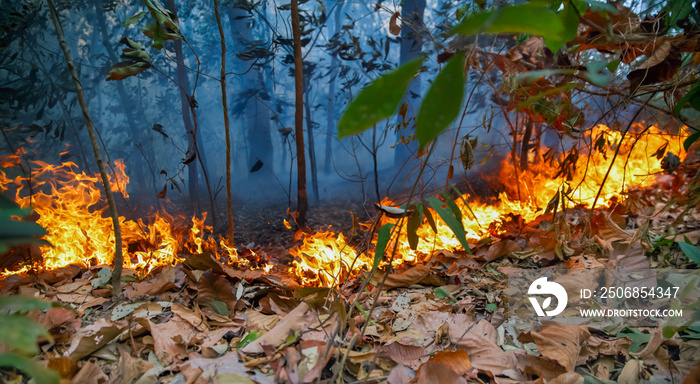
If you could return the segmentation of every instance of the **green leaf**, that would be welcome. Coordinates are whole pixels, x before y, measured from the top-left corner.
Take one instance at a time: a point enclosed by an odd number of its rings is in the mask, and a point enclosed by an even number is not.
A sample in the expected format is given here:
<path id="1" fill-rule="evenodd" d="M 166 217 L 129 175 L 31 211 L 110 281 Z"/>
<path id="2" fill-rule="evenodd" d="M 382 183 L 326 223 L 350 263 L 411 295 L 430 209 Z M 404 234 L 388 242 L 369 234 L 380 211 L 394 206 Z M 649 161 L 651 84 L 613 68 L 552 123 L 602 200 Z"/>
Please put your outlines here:
<path id="1" fill-rule="evenodd" d="M 148 14 L 148 11 L 142 11 L 138 13 L 129 17 L 123 21 L 122 25 L 123 27 L 127 27 L 138 22 L 147 14 Z"/>
<path id="2" fill-rule="evenodd" d="M 406 230 L 410 248 L 413 250 L 416 250 L 419 240 L 417 232 L 418 229 L 422 223 L 422 219 L 421 214 L 417 209 L 407 218 L 407 228 Z"/>
<path id="3" fill-rule="evenodd" d="M 700 266 L 700 247 L 684 242 L 678 242 L 679 245 L 684 254 L 688 257 L 688 259 L 695 263 L 695 264 Z"/>
<path id="4" fill-rule="evenodd" d="M 556 15 L 561 22 L 563 27 L 563 31 L 560 35 L 548 36 L 544 41 L 546 45 L 552 52 L 556 52 L 568 42 L 574 40 L 577 36 L 579 24 L 579 15 L 575 8 L 568 2 L 564 4 L 564 8 Z"/>
<path id="5" fill-rule="evenodd" d="M 516 110 L 519 111 L 527 107 L 533 103 L 547 96 L 576 88 L 576 83 L 572 82 L 566 84 L 537 94 L 530 97 L 521 103 L 516 107 Z"/>
<path id="6" fill-rule="evenodd" d="M 0 315 L 0 329 L 3 329 L 0 333 L 0 344 L 22 353 L 34 355 L 40 353 L 37 343 L 38 336 L 50 337 L 48 331 L 40 324 L 24 315 Z"/>
<path id="7" fill-rule="evenodd" d="M 384 255 L 387 246 L 391 236 L 391 231 L 394 225 L 389 223 L 390 224 L 384 224 L 379 230 L 375 252 L 374 260 L 372 268 L 371 273 L 375 271 Z"/>
<path id="8" fill-rule="evenodd" d="M 439 298 L 439 299 L 450 298 L 452 304 L 456 302 L 456 299 L 448 292 L 441 287 L 436 287 L 434 291 L 435 296 Z"/>
<path id="9" fill-rule="evenodd" d="M 697 110 L 700 110 L 700 80 L 698 80 L 676 105 L 674 108 L 673 112 L 676 116 L 680 114 L 681 109 L 685 107 L 686 103 L 690 103 L 691 107 Z"/>
<path id="10" fill-rule="evenodd" d="M 498 308 L 496 303 L 490 303 L 486 305 L 486 309 L 490 312 L 495 312 L 497 309 Z"/>
<path id="11" fill-rule="evenodd" d="M 452 211 L 448 208 L 448 204 L 444 203 L 435 197 L 431 197 L 427 200 L 430 207 L 439 214 L 442 219 L 448 226 L 461 244 L 467 252 L 472 253 L 466 238 L 466 233 L 462 222 L 456 218 Z"/>
<path id="12" fill-rule="evenodd" d="M 616 337 L 627 337 L 633 341 L 633 344 L 629 348 L 629 352 L 637 352 L 642 345 L 649 342 L 651 339 L 652 335 L 647 333 L 643 333 L 638 330 L 634 328 L 626 328 L 621 331 L 617 333 Z"/>
<path id="13" fill-rule="evenodd" d="M 606 64 L 606 68 L 612 73 L 614 73 L 618 68 L 621 61 L 620 59 L 615 59 Z"/>
<path id="14" fill-rule="evenodd" d="M 229 311 L 228 306 L 224 302 L 217 300 L 212 300 L 211 304 L 215 311 L 220 315 L 228 317 L 229 315 Z"/>
<path id="15" fill-rule="evenodd" d="M 236 348 L 239 349 L 244 347 L 256 340 L 262 335 L 257 332 L 258 331 L 253 331 L 249 333 L 238 343 Z"/>
<path id="16" fill-rule="evenodd" d="M 438 75 L 428 90 L 422 103 L 416 121 L 416 136 L 421 148 L 436 138 L 459 114 L 462 104 L 465 84 L 464 73 L 464 54 L 459 52 L 451 58 L 443 69 Z"/>
<path id="17" fill-rule="evenodd" d="M 91 282 L 92 287 L 95 288 L 99 288 L 105 286 L 109 281 L 111 277 L 111 269 L 106 267 L 103 267 L 98 273 L 97 278 L 94 278 Z"/>
<path id="18" fill-rule="evenodd" d="M 60 384 L 60 377 L 59 373 L 43 366 L 31 359 L 14 353 L 2 353 L 0 356 L 0 366 L 13 367 L 24 372 L 33 378 L 36 384 Z"/>
<path id="19" fill-rule="evenodd" d="M 437 233 L 437 229 L 436 224 L 431 212 L 430 211 L 427 206 L 426 206 L 421 203 L 419 203 L 419 207 L 421 207 L 423 214 L 425 217 L 434 233 Z"/>
<path id="20" fill-rule="evenodd" d="M 114 80 L 121 80 L 128 77 L 136 75 L 150 68 L 152 64 L 145 62 L 120 62 L 111 67 L 106 78 L 107 81 Z"/>
<path id="21" fill-rule="evenodd" d="M 33 297 L 18 295 L 9 295 L 7 296 L 0 296 L 0 313 L 10 314 L 25 313 L 31 310 L 40 310 L 44 311 L 51 308 L 52 304 L 43 300 Z"/>
<path id="22" fill-rule="evenodd" d="M 606 73 L 602 71 L 609 64 L 604 61 L 593 61 L 587 64 L 587 70 L 584 74 L 584 77 L 592 84 L 602 88 L 607 86 L 611 79 L 612 79 L 612 75 L 610 73 Z"/>
<path id="23" fill-rule="evenodd" d="M 480 33 L 497 34 L 504 33 L 528 33 L 541 36 L 545 38 L 556 38 L 564 32 L 564 27 L 561 20 L 549 7 L 545 6 L 530 4 L 521 4 L 469 15 L 463 18 L 459 25 L 454 28 L 451 32 L 466 35 L 470 35 Z"/>
<path id="24" fill-rule="evenodd" d="M 380 121 L 393 115 L 401 101 L 412 80 L 422 65 L 424 57 L 420 57 L 395 69 L 379 77 L 361 91 L 344 112 L 338 123 L 338 134 L 340 138 L 359 133 L 371 127 Z"/>
<path id="25" fill-rule="evenodd" d="M 31 222 L 12 220 L 4 220 L 0 222 L 0 237 L 23 237 L 42 236 L 47 234 L 46 230 L 37 223 Z"/>
<path id="26" fill-rule="evenodd" d="M 142 3 L 145 4 L 152 16 L 159 25 L 162 25 L 168 28 L 173 32 L 179 35 L 179 28 L 177 24 L 171 18 L 168 11 L 156 0 L 152 2 L 151 0 L 141 0 Z"/>
<path id="27" fill-rule="evenodd" d="M 700 138 L 700 131 L 696 132 L 691 135 L 685 140 L 683 145 L 685 150 L 688 151 L 691 145 Z"/>

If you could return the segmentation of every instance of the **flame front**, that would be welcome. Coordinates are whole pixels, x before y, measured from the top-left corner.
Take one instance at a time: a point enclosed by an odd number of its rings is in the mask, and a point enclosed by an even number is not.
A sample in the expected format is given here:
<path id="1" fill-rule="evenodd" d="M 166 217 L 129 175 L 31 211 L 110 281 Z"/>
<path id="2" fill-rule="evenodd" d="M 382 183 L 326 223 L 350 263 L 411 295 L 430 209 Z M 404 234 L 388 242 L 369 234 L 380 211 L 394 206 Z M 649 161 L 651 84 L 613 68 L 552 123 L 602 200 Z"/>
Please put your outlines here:
<path id="1" fill-rule="evenodd" d="M 462 217 L 467 239 L 472 243 L 503 230 L 502 221 L 507 217 L 519 217 L 526 222 L 537 219 L 557 193 L 567 193 L 560 204 L 590 208 L 599 194 L 597 206 L 606 206 L 619 199 L 632 187 L 645 187 L 655 183 L 657 174 L 663 172 L 662 161 L 666 153 L 678 154 L 680 162 L 685 156 L 680 147 L 685 135 L 664 135 L 657 127 L 634 124 L 623 140 L 621 133 L 602 125 L 589 129 L 570 152 L 538 157 L 532 150 L 528 170 L 514 169 L 513 164 L 517 162 L 508 157 L 502 161 L 499 181 L 506 183 L 506 190 L 493 201 L 481 201 L 466 194 L 455 200 Z M 49 231 L 44 238 L 54 246 L 41 246 L 44 268 L 53 269 L 72 264 L 112 264 L 114 243 L 111 218 L 106 217 L 100 178 L 75 171 L 78 166 L 71 162 L 55 165 L 33 160 L 32 165 L 31 192 L 26 178 L 19 176 L 11 178 L 0 169 L 0 190 L 13 192 L 15 200 L 23 207 L 32 206 L 38 216 L 37 222 Z M 159 266 L 180 261 L 179 252 L 198 253 L 209 251 L 218 256 L 227 255 L 240 268 L 259 267 L 269 272 L 271 265 L 251 265 L 250 260 L 238 257 L 237 250 L 219 237 L 218 243 L 211 235 L 212 229 L 204 224 L 206 216 L 189 220 L 176 219 L 161 211 L 145 222 L 141 219 L 134 221 L 120 217 L 124 242 L 125 267 L 147 273 Z M 372 247 L 360 253 L 350 245 L 342 233 L 320 231 L 312 234 L 297 232 L 303 243 L 289 251 L 294 260 L 289 272 L 306 285 L 336 287 L 345 280 L 371 268 L 374 257 Z M 387 250 L 397 250 L 392 259 L 392 267 L 422 262 L 436 250 L 461 251 L 462 246 L 446 223 L 431 209 L 437 231 L 425 222 L 415 231 L 420 239 L 415 250 L 410 248 L 405 220 L 383 218 L 379 225 L 389 222 L 405 225 L 395 231 Z M 123 162 L 117 161 L 113 168 L 112 189 L 125 197 L 128 180 Z M 23 151 L 0 159 L 0 167 L 17 166 Z M 382 205 L 395 205 L 386 198 Z M 284 220 L 285 228 L 291 228 L 290 222 Z M 371 228 L 370 223 L 363 223 L 364 228 Z"/>

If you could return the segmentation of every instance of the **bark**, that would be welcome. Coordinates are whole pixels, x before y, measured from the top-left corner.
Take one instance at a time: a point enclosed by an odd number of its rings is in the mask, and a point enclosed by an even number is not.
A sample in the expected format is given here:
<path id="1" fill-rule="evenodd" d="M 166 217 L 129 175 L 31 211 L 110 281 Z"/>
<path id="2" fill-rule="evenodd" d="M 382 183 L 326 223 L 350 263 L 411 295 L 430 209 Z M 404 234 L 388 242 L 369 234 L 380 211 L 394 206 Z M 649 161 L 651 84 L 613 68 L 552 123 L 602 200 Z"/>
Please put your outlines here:
<path id="1" fill-rule="evenodd" d="M 401 17 L 402 23 L 400 53 L 400 66 L 416 58 L 421 54 L 423 42 L 422 33 L 424 12 L 426 4 L 426 0 L 406 0 L 402 7 Z M 417 146 L 413 141 L 409 147 L 402 144 L 396 145 L 395 156 L 395 166 L 402 166 L 411 156 L 411 152 L 417 150 Z M 418 111 L 417 98 L 413 98 L 412 95 L 420 95 L 421 89 L 419 79 L 413 79 L 403 102 L 407 102 L 413 106 L 413 108 L 409 107 L 409 111 L 413 110 Z M 407 136 L 415 132 L 410 131 L 406 131 L 403 136 Z M 402 135 L 399 131 L 397 139 Z"/>
<path id="2" fill-rule="evenodd" d="M 317 204 L 319 200 L 319 193 L 317 171 L 315 148 L 315 144 L 313 132 L 313 122 L 311 118 L 311 113 L 309 96 L 310 92 L 309 85 L 309 78 L 307 77 L 304 82 L 304 92 L 306 115 L 306 120 L 308 140 L 310 169 L 312 182 L 312 190 L 314 201 Z"/>
<path id="3" fill-rule="evenodd" d="M 49 11 L 55 28 L 56 34 L 75 87 L 79 103 L 90 139 L 97 165 L 99 169 L 108 203 L 113 224 L 115 237 L 115 250 L 113 270 L 111 278 L 113 289 L 113 296 L 118 299 L 121 295 L 121 275 L 123 266 L 122 243 L 120 225 L 116 206 L 110 185 L 110 181 L 106 172 L 97 140 L 93 123 L 91 119 L 79 78 L 69 51 L 53 0 L 48 0 Z"/>
<path id="4" fill-rule="evenodd" d="M 298 227 L 305 227 L 308 204 L 306 186 L 306 171 L 304 141 L 303 120 L 303 67 L 301 43 L 301 33 L 298 0 L 291 0 L 291 13 L 294 49 L 295 69 L 295 132 L 297 159 L 297 181 L 298 203 L 297 210 L 298 214 L 297 223 Z"/>
<path id="5" fill-rule="evenodd" d="M 120 81 L 112 82 L 115 86 L 126 115 L 126 121 L 131 136 L 135 142 L 140 142 L 143 135 L 141 130 L 136 126 L 135 122 L 140 120 L 134 114 L 134 106 L 132 100 L 128 96 L 124 83 Z M 104 11 L 101 6 L 101 2 L 95 2 L 96 23 L 102 37 L 102 41 L 109 59 L 111 63 L 117 63 L 119 59 L 109 41 L 111 37 L 107 29 Z M 134 166 L 134 169 L 136 182 L 136 186 L 139 191 L 146 191 L 145 178 L 145 173 L 143 167 Z M 150 140 L 146 140 L 146 153 L 154 153 Z"/>
<path id="6" fill-rule="evenodd" d="M 228 240 L 229 247 L 232 247 L 234 243 L 234 228 L 232 202 L 232 194 L 231 187 L 232 183 L 231 176 L 231 146 L 230 129 L 228 111 L 226 84 L 226 44 L 219 9 L 219 4 L 218 0 L 214 0 L 214 7 L 217 24 L 220 36 L 221 46 L 221 73 L 220 77 L 222 97 L 222 106 L 224 119 L 226 146 L 226 186 L 227 208 Z"/>
<path id="7" fill-rule="evenodd" d="M 185 66 L 184 61 L 184 55 L 182 47 L 182 39 L 174 40 L 177 68 L 177 79 L 180 86 L 181 113 L 188 141 L 188 152 L 196 152 L 195 146 L 194 127 L 191 114 L 188 93 L 190 88 Z M 201 211 L 199 204 L 198 171 L 197 162 L 193 161 L 188 164 L 189 192 L 190 202 L 196 211 Z M 177 15 L 177 12 L 174 0 L 167 0 L 167 9 L 174 14 L 172 15 Z"/>

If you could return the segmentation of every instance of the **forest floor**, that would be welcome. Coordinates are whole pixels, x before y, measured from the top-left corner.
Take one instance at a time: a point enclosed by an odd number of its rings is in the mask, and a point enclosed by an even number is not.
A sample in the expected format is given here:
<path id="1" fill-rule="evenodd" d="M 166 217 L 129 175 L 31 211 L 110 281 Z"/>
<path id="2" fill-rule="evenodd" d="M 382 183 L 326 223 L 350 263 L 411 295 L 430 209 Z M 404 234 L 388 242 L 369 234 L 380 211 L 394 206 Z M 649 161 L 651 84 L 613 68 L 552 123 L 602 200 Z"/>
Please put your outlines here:
<path id="1" fill-rule="evenodd" d="M 305 287 L 286 271 L 292 258 L 287 250 L 293 245 L 293 231 L 284 227 L 279 207 L 250 207 L 238 216 L 237 237 L 262 257 L 279 262 L 270 270 L 236 270 L 206 254 L 186 256 L 183 264 L 161 267 L 144 278 L 125 270 L 123 298 L 115 300 L 102 265 L 88 269 L 72 266 L 31 276 L 12 276 L 0 282 L 0 293 L 33 296 L 64 304 L 45 311 L 31 311 L 28 315 L 47 328 L 53 340 L 43 340 L 38 361 L 59 372 L 65 383 L 309 383 L 314 382 L 421 383 L 700 383 L 700 327 L 679 328 L 669 336 L 662 326 L 645 327 L 573 325 L 519 318 L 509 311 L 506 273 L 513 268 L 540 269 L 697 268 L 678 246 L 679 240 L 697 244 L 700 239 L 700 211 L 693 207 L 682 215 L 682 205 L 667 206 L 664 199 L 672 193 L 688 192 L 670 177 L 655 187 L 631 193 L 626 203 L 588 218 L 588 210 L 572 209 L 561 214 L 571 235 L 564 261 L 559 258 L 545 218 L 535 223 L 523 223 L 516 217 L 504 224 L 507 231 L 489 243 L 475 244 L 471 253 L 436 250 L 422 262 L 398 270 L 378 271 L 362 291 L 363 274 L 350 280 L 340 289 Z M 363 211 L 361 206 L 342 203 L 315 208 L 309 213 L 311 229 L 348 231 L 352 222 L 350 213 Z M 1 370 L 0 382 L 21 383 L 28 380 L 20 371 Z M 654 233 L 673 233 L 666 241 L 649 242 Z M 689 294 L 697 296 L 700 290 L 692 286 Z"/>

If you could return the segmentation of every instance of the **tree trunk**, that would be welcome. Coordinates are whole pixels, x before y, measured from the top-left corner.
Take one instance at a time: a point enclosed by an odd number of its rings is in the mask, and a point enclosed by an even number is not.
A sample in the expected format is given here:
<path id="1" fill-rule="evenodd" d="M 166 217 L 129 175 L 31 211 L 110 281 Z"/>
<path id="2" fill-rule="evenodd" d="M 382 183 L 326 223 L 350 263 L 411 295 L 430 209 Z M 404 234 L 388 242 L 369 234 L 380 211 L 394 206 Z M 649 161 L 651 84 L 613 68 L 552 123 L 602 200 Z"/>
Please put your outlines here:
<path id="1" fill-rule="evenodd" d="M 327 115 L 326 140 L 326 144 L 324 160 L 324 171 L 328 174 L 331 170 L 331 162 L 333 154 L 333 150 L 332 146 L 333 142 L 333 137 L 335 137 L 337 128 L 337 123 L 335 107 L 336 95 L 336 89 L 337 75 L 339 72 L 340 63 L 336 55 L 332 55 L 331 64 L 330 82 L 328 90 Z M 342 10 L 345 2 L 346 1 L 342 0 L 337 3 L 337 8 L 334 12 L 333 36 L 340 31 Z"/>
<path id="2" fill-rule="evenodd" d="M 137 143 L 141 142 L 143 137 L 143 132 L 137 127 L 135 122 L 140 120 L 134 114 L 135 107 L 132 100 L 128 95 L 124 83 L 120 81 L 112 82 L 115 86 L 125 113 L 126 121 L 132 139 Z M 119 59 L 115 52 L 114 47 L 109 43 L 111 36 L 107 29 L 104 11 L 101 6 L 101 2 L 94 1 L 96 17 L 96 21 L 102 37 L 102 41 L 109 59 L 111 63 L 117 63 Z M 141 192 L 146 192 L 145 177 L 145 173 L 143 167 L 133 166 L 136 182 L 136 189 Z M 145 140 L 146 149 L 145 153 L 154 153 L 150 140 Z"/>
<path id="3" fill-rule="evenodd" d="M 421 36 L 422 32 L 424 12 L 426 4 L 426 0 L 407 0 L 403 3 L 401 15 L 402 23 L 400 53 L 400 65 L 407 63 L 416 58 L 421 54 L 423 45 Z M 419 79 L 414 79 L 409 86 L 408 91 L 403 101 L 410 104 L 408 110 L 410 115 L 412 111 L 418 112 L 417 98 L 420 94 L 421 90 Z M 395 151 L 395 166 L 402 166 L 405 162 L 409 160 L 413 151 L 417 150 L 417 145 L 413 141 L 409 147 L 402 144 L 397 145 Z M 403 135 L 407 136 L 414 133 L 414 130 L 404 132 Z M 397 139 L 403 134 L 399 132 Z"/>
<path id="4" fill-rule="evenodd" d="M 304 82 L 304 92 L 306 115 L 307 133 L 308 137 L 309 157 L 310 168 L 312 183 L 312 191 L 315 204 L 318 204 L 319 198 L 319 194 L 315 148 L 315 144 L 313 132 L 313 122 L 311 116 L 311 112 L 309 96 L 310 92 L 309 85 L 309 78 L 307 77 Z"/>
<path id="5" fill-rule="evenodd" d="M 83 115 L 96 161 L 102 180 L 111 215 L 115 237 L 115 247 L 114 262 L 111 280 L 113 288 L 113 296 L 118 299 L 121 295 L 121 277 L 123 265 L 122 244 L 121 233 L 118 215 L 108 176 L 106 172 L 97 140 L 92 120 L 91 120 L 80 81 L 69 51 L 53 0 L 48 0 L 49 10 L 55 29 L 57 37 L 72 79 Z"/>
<path id="6" fill-rule="evenodd" d="M 180 88 L 181 112 L 186 134 L 188 139 L 188 153 L 196 153 L 195 145 L 194 128 L 192 119 L 188 97 L 189 88 L 189 83 L 184 62 L 184 56 L 181 39 L 176 39 L 174 43 L 177 67 L 177 78 Z M 198 171 L 197 162 L 193 161 L 188 164 L 189 192 L 190 203 L 197 212 L 201 212 L 201 208 L 199 204 Z M 172 15 L 177 15 L 177 12 L 174 0 L 167 0 L 167 9 L 174 14 Z"/>
<path id="7" fill-rule="evenodd" d="M 291 11 L 295 68 L 295 132 L 297 159 L 297 181 L 298 203 L 297 210 L 298 214 L 297 223 L 298 227 L 305 227 L 308 204 L 306 186 L 306 171 L 303 124 L 303 69 L 300 20 L 298 4 L 298 0 L 291 0 Z"/>
<path id="8" fill-rule="evenodd" d="M 234 228 L 231 184 L 232 186 L 231 173 L 231 144 L 226 87 L 226 44 L 219 9 L 219 4 L 218 0 L 214 0 L 215 15 L 220 36 L 221 46 L 221 64 L 220 77 L 222 97 L 222 105 L 225 129 L 226 149 L 225 162 L 226 160 L 226 190 L 227 204 L 228 244 L 232 248 L 234 244 Z"/>

